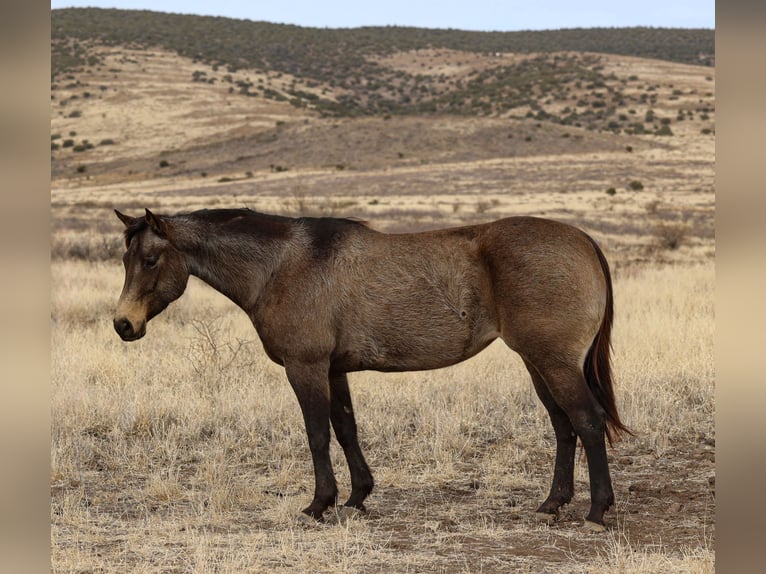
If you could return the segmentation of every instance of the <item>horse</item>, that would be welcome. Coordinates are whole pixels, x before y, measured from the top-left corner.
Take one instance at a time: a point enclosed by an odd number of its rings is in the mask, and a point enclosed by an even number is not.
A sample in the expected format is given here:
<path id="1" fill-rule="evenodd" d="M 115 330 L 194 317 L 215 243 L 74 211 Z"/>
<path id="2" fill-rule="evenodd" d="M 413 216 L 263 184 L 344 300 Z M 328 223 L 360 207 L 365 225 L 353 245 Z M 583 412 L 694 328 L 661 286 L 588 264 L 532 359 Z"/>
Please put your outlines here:
<path id="1" fill-rule="evenodd" d="M 616 405 L 610 357 L 613 295 L 609 266 L 600 246 L 587 233 L 567 224 L 537 217 L 511 217 L 488 223 L 413 233 L 389 234 L 374 230 L 364 222 L 340 218 L 284 217 L 243 209 L 214 209 L 159 216 L 146 209 L 144 216 L 133 217 L 114 211 L 125 226 L 124 283 L 112 324 L 124 342 L 143 338 L 147 323 L 183 294 L 191 274 L 223 294 L 248 314 L 269 358 L 283 367 L 301 408 L 316 481 L 313 500 L 298 516 L 310 522 L 323 522 L 325 511 L 338 504 L 338 491 L 329 455 L 330 425 L 346 457 L 352 486 L 348 500 L 337 511 L 345 515 L 366 512 L 364 501 L 373 490 L 374 480 L 359 444 L 347 373 L 370 369 L 385 372 L 425 370 L 450 366 L 476 355 L 498 337 L 522 358 L 539 399 L 546 408 L 556 437 L 556 454 L 550 493 L 536 511 L 536 516 L 552 523 L 574 495 L 574 465 L 578 438 L 585 450 L 590 483 L 591 506 L 582 526 L 593 531 L 605 531 L 604 513 L 615 503 L 605 444 L 629 429 L 621 422 Z"/>

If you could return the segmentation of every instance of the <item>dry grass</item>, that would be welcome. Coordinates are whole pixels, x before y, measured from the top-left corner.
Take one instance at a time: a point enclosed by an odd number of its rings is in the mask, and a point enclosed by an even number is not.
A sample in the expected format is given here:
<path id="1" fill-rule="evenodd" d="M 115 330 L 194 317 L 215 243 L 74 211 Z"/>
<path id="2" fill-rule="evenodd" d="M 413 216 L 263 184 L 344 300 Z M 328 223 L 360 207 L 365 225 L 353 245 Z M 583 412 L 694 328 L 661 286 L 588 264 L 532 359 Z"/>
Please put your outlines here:
<path id="1" fill-rule="evenodd" d="M 714 111 L 673 124 L 674 137 L 615 136 L 559 127 L 503 118 L 417 118 L 322 120 L 286 104 L 234 97 L 223 86 L 189 82 L 193 71 L 205 67 L 163 52 L 114 50 L 103 70 L 88 69 L 78 78 L 101 97 L 70 99 L 80 88 L 59 91 L 51 109 L 51 133 L 97 142 L 110 137 L 116 143 L 77 153 L 58 150 L 52 185 L 51 565 L 54 572 L 626 572 L 712 572 L 715 554 L 715 444 L 713 374 L 714 138 L 699 131 L 714 124 Z M 591 535 L 579 528 L 588 506 L 588 479 L 583 458 L 578 458 L 575 498 L 554 527 L 535 523 L 531 515 L 549 487 L 555 443 L 550 425 L 519 359 L 499 343 L 464 364 L 433 372 L 394 374 L 360 373 L 351 377 L 362 445 L 377 480 L 366 517 L 343 525 L 302 528 L 293 519 L 314 490 L 310 459 L 299 408 L 281 369 L 267 361 L 248 319 L 227 300 L 193 279 L 186 295 L 153 321 L 143 340 L 127 345 L 115 335 L 110 322 L 122 282 L 120 225 L 110 210 L 175 212 L 200 208 L 244 206 L 273 213 L 352 216 L 364 219 L 380 230 L 398 231 L 474 223 L 522 213 L 572 222 L 593 234 L 605 248 L 615 273 L 615 366 L 622 417 L 637 433 L 609 451 L 617 499 L 608 535 Z M 711 69 L 609 56 L 606 69 L 622 78 L 634 74 L 666 95 L 681 91 L 679 99 L 661 98 L 654 111 L 665 118 L 692 106 L 713 106 Z M 343 496 L 350 482 L 341 451 L 334 444 L 332 455 Z M 443 66 L 474 66 L 454 53 L 422 53 Z M 68 115 L 73 102 L 82 109 L 79 118 Z M 628 188 L 633 180 L 642 181 L 643 191 Z M 269 164 L 288 165 L 287 172 L 268 168 Z"/>
<path id="2" fill-rule="evenodd" d="M 351 377 L 363 446 L 377 481 L 367 518 L 344 525 L 304 529 L 293 518 L 313 488 L 307 445 L 297 404 L 280 369 L 266 360 L 246 317 L 221 296 L 195 281 L 181 300 L 152 322 L 146 338 L 134 344 L 123 344 L 111 329 L 111 308 L 123 280 L 119 263 L 54 263 L 52 311 L 52 538 L 54 571 L 225 572 L 258 571 L 498 572 L 521 568 L 592 572 L 712 571 L 714 499 L 703 496 L 707 514 L 695 504 L 713 472 L 712 466 L 678 469 L 677 451 L 713 437 L 713 265 L 662 267 L 623 272 L 615 279 L 618 311 L 614 342 L 622 413 L 638 435 L 619 444 L 612 453 L 617 493 L 616 534 L 601 538 L 581 532 L 578 525 L 587 507 L 587 475 L 581 460 L 576 475 L 578 496 L 558 527 L 538 526 L 530 517 L 548 487 L 554 442 L 549 423 L 518 358 L 499 343 L 457 367 L 431 372 L 395 374 L 360 373 Z M 664 522 L 654 515 L 672 500 L 651 507 L 635 503 L 645 476 L 686 485 L 676 516 Z M 341 450 L 333 446 L 333 458 L 342 490 L 349 486 Z M 652 523 L 659 540 L 643 530 Z"/>

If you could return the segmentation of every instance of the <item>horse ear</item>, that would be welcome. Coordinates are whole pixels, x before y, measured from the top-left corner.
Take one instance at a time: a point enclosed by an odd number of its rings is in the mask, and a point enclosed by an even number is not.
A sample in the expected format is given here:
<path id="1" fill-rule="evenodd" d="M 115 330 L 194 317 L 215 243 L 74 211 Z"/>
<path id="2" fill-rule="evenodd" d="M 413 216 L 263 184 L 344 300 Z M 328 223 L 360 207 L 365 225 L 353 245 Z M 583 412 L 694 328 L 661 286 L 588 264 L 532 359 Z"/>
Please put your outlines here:
<path id="1" fill-rule="evenodd" d="M 146 213 L 146 220 L 151 229 L 158 235 L 163 238 L 167 238 L 168 234 L 167 224 L 161 217 L 154 214 L 148 209 L 145 209 Z"/>
<path id="2" fill-rule="evenodd" d="M 120 220 L 126 227 L 130 227 L 131 225 L 135 223 L 136 220 L 137 219 L 124 214 L 115 209 L 115 213 Z"/>

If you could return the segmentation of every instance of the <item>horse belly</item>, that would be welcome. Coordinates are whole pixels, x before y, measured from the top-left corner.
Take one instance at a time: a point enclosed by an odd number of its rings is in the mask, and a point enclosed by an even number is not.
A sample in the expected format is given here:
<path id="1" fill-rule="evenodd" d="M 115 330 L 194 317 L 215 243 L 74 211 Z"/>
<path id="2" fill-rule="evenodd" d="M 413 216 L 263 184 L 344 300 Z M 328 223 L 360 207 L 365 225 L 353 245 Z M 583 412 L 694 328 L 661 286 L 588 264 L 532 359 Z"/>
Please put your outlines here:
<path id="1" fill-rule="evenodd" d="M 483 349 L 500 334 L 487 320 L 477 321 L 466 315 L 451 317 L 447 315 L 426 317 L 426 321 L 409 318 L 393 318 L 375 329 L 359 332 L 347 340 L 347 344 L 339 348 L 333 363 L 347 371 L 364 370 L 374 370 L 390 372 L 436 369 L 452 365 L 474 356 Z"/>

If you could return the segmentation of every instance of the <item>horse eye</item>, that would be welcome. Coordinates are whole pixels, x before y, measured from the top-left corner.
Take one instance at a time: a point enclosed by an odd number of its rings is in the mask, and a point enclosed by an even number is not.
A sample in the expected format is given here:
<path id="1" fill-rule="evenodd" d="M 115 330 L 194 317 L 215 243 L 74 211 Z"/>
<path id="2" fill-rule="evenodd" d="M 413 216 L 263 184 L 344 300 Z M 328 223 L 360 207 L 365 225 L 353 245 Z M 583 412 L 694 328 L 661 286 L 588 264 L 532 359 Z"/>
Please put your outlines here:
<path id="1" fill-rule="evenodd" d="M 143 264 L 144 268 L 151 268 L 155 266 L 157 264 L 158 260 L 158 256 L 154 255 L 149 255 L 143 260 Z"/>

